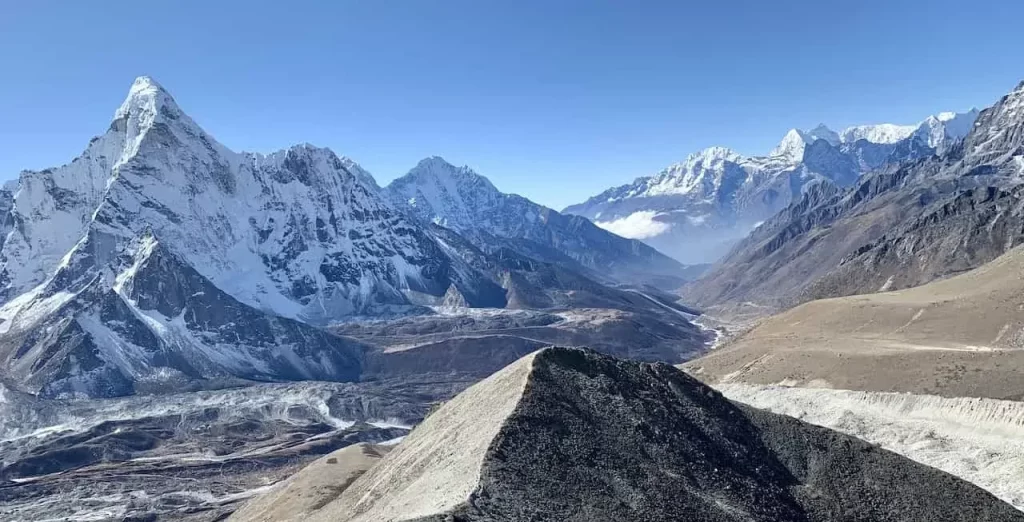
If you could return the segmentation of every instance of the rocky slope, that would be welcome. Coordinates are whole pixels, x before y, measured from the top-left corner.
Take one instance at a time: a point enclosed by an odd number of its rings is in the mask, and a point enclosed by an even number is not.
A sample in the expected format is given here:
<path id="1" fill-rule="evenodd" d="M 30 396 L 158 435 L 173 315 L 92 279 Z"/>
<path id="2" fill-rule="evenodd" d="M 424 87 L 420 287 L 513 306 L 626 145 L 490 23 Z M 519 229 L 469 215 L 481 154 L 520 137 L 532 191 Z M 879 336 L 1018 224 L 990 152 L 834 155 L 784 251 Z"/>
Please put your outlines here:
<path id="1" fill-rule="evenodd" d="M 274 486 L 273 490 L 261 495 L 256 499 L 245 504 L 242 508 L 231 515 L 228 520 L 241 520 L 269 522 L 303 521 L 325 504 L 335 499 L 342 489 L 366 472 L 394 447 L 390 445 L 361 443 L 348 446 L 329 454 L 308 465 L 285 481 Z"/>
<path id="2" fill-rule="evenodd" d="M 580 350 L 546 349 L 524 358 L 469 389 L 433 413 L 396 448 L 351 484 L 339 484 L 339 496 L 310 514 L 309 520 L 514 520 L 764 520 L 821 521 L 858 519 L 882 521 L 951 520 L 1024 520 L 1024 515 L 973 485 L 858 440 L 779 415 L 734 405 L 716 392 L 669 366 L 626 362 Z"/>
<path id="3" fill-rule="evenodd" d="M 749 303 L 767 306 L 767 310 L 783 308 L 812 298 L 842 295 L 911 286 L 979 266 L 1013 247 L 1019 240 L 1019 211 L 1015 202 L 1024 171 L 1024 84 L 981 113 L 966 137 L 943 154 L 896 165 L 870 173 L 849 188 L 840 190 L 824 186 L 807 191 L 800 199 L 756 229 L 711 270 L 684 291 L 690 301 L 703 307 Z"/>
<path id="4" fill-rule="evenodd" d="M 905 393 L 891 393 L 780 386 L 762 386 L 739 384 L 725 384 L 716 386 L 727 398 L 847 434 L 903 455 L 912 460 L 956 476 L 981 487 L 1024 512 L 1024 483 L 1017 478 L 1024 467 L 1024 402 L 966 397 L 949 398 Z"/>
<path id="5" fill-rule="evenodd" d="M 638 238 L 686 263 L 709 263 L 726 254 L 732 246 L 760 224 L 800 197 L 809 185 L 826 182 L 843 188 L 851 185 L 864 173 L 905 160 L 925 157 L 948 149 L 967 133 L 977 115 L 976 110 L 961 114 L 945 113 L 929 118 L 915 126 L 877 125 L 852 127 L 838 133 L 822 125 L 809 131 L 792 129 L 769 155 L 762 157 L 746 157 L 722 147 L 713 147 L 689 156 L 685 161 L 671 166 L 655 176 L 639 178 L 630 184 L 610 189 L 580 204 L 567 207 L 563 212 L 588 217 L 599 225 L 624 236 Z"/>
<path id="6" fill-rule="evenodd" d="M 715 387 L 729 399 L 845 433 L 905 456 L 923 464 L 940 469 L 979 486 L 1024 511 L 1024 481 L 1019 480 L 1020 470 L 1024 468 L 1024 402 L 971 398 L 944 398 L 931 395 L 873 392 L 781 386 L 762 386 L 742 384 L 723 384 Z"/>
<path id="7" fill-rule="evenodd" d="M 640 283 L 682 280 L 686 274 L 684 266 L 639 241 L 623 238 L 593 225 L 589 220 L 576 216 L 561 214 L 518 195 L 502 193 L 487 179 L 467 167 L 455 167 L 437 156 L 422 161 L 408 173 L 389 184 L 384 191 L 396 208 L 402 209 L 421 222 L 433 223 L 455 231 L 486 252 L 494 252 L 500 248 L 510 248 L 544 261 L 584 267 L 593 278 L 615 282 Z"/>

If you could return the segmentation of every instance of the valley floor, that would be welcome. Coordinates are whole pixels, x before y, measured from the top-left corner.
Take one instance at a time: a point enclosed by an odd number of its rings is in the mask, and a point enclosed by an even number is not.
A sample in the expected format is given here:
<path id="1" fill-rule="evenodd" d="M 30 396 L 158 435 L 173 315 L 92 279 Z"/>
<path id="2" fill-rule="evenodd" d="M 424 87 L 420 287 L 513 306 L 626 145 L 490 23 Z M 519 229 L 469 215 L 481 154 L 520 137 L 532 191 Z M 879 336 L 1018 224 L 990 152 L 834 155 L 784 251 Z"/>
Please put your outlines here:
<path id="1" fill-rule="evenodd" d="M 726 383 L 715 386 L 730 399 L 849 434 L 972 482 L 1019 509 L 1024 510 L 1024 402 L 977 398 L 950 398 L 927 395 Z"/>

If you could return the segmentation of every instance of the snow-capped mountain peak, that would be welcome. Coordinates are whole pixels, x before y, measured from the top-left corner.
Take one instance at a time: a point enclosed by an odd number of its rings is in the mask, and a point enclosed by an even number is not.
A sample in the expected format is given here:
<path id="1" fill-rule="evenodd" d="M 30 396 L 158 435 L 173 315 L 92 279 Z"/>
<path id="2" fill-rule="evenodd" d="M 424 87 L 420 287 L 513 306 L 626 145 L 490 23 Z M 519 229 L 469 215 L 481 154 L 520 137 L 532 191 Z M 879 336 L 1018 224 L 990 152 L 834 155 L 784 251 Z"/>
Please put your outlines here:
<path id="1" fill-rule="evenodd" d="M 917 124 L 907 125 L 900 125 L 888 123 L 850 126 L 838 133 L 821 124 L 809 131 L 791 129 L 769 156 L 793 162 L 803 161 L 805 149 L 819 139 L 823 139 L 833 146 L 855 143 L 862 140 L 872 144 L 893 145 L 915 136 L 920 138 L 928 146 L 939 151 L 943 150 L 955 141 L 964 137 L 970 129 L 978 115 L 976 108 L 963 113 L 944 112 L 929 117 Z"/>
<path id="2" fill-rule="evenodd" d="M 393 181 L 382 191 L 396 208 L 401 208 L 417 221 L 433 223 L 457 232 L 485 252 L 498 250 L 509 244 L 543 258 L 563 262 L 567 258 L 612 279 L 633 280 L 665 276 L 675 277 L 683 267 L 653 249 L 636 241 L 619 237 L 596 226 L 588 220 L 574 216 L 566 216 L 518 195 L 501 192 L 485 177 L 466 167 L 457 167 L 438 157 L 431 157 L 421 161 L 405 175 Z M 738 156 L 728 149 L 718 148 L 695 156 L 694 161 L 715 161 Z"/>
<path id="3" fill-rule="evenodd" d="M 716 161 L 728 161 L 737 162 L 741 160 L 742 156 L 733 150 L 726 147 L 716 146 L 711 146 L 695 153 L 689 154 L 685 162 L 687 165 L 710 164 Z"/>
<path id="4" fill-rule="evenodd" d="M 941 112 L 936 115 L 931 116 L 938 120 L 944 122 L 950 121 L 957 118 L 961 114 L 951 111 L 944 111 L 946 112 Z M 969 112 L 978 112 L 976 108 L 972 108 Z"/>
<path id="5" fill-rule="evenodd" d="M 631 183 L 609 189 L 580 204 L 567 207 L 564 212 L 576 214 L 592 219 L 599 225 L 627 237 L 639 238 L 685 262 L 708 262 L 729 249 L 734 241 L 747 235 L 751 228 L 769 218 L 801 195 L 805 187 L 820 181 L 846 187 L 864 173 L 893 162 L 943 152 L 968 133 L 978 113 L 974 110 L 964 113 L 942 113 L 915 125 L 882 124 L 854 126 L 837 133 L 822 123 L 810 130 L 790 129 L 768 156 L 742 156 L 722 147 L 714 147 L 700 151 L 654 175 L 638 178 Z"/>
<path id="6" fill-rule="evenodd" d="M 918 127 L 913 125 L 899 125 L 884 123 L 885 124 L 851 126 L 843 130 L 840 136 L 842 143 L 852 143 L 862 139 L 872 143 L 885 144 L 892 144 L 903 140 L 909 137 L 916 131 Z"/>
<path id="7" fill-rule="evenodd" d="M 399 192 L 406 195 L 404 204 L 415 210 L 417 217 L 458 231 L 474 225 L 478 211 L 503 196 L 487 178 L 478 174 L 467 166 L 457 167 L 438 156 L 424 158 L 404 176 L 392 182 L 389 188 L 392 194 Z M 394 201 L 395 206 L 402 206 L 404 202 Z"/>
<path id="8" fill-rule="evenodd" d="M 180 109 L 168 92 L 149 77 L 136 79 L 109 130 L 68 166 L 22 175 L 14 213 L 23 225 L 5 244 L 0 259 L 0 280 L 8 297 L 19 295 L 45 281 L 82 237 L 96 232 L 112 245 L 126 246 L 145 229 L 152 230 L 164 246 L 226 293 L 250 306 L 283 316 L 315 321 L 362 312 L 382 304 L 403 304 L 402 292 L 442 293 L 449 285 L 445 259 L 425 231 L 414 226 L 384 200 L 369 175 L 350 160 L 344 161 L 330 150 L 305 144 L 268 154 L 235 153 L 218 143 Z"/>
<path id="9" fill-rule="evenodd" d="M 498 191 L 487 178 L 477 173 L 467 166 L 458 167 L 450 163 L 440 156 L 432 156 L 419 161 L 415 167 L 409 171 L 408 176 L 422 180 L 428 179 L 442 184 L 451 189 L 458 183 L 470 182 L 491 190 Z"/>
<path id="10" fill-rule="evenodd" d="M 914 131 L 931 147 L 942 151 L 954 142 L 965 137 L 972 128 L 979 114 L 978 109 L 974 108 L 962 113 L 948 112 L 943 112 L 927 118 Z"/>
<path id="11" fill-rule="evenodd" d="M 804 149 L 806 142 L 800 130 L 796 129 L 790 129 L 784 136 L 780 143 L 771 151 L 770 156 L 777 157 L 781 157 L 797 161 L 802 158 Z"/>
<path id="12" fill-rule="evenodd" d="M 776 157 L 783 158 L 795 163 L 801 161 L 806 147 L 818 140 L 822 139 L 833 145 L 838 145 L 840 141 L 839 135 L 824 124 L 820 124 L 810 131 L 805 131 L 798 129 L 790 129 L 779 144 L 770 154 L 771 157 Z"/>
<path id="13" fill-rule="evenodd" d="M 822 123 L 819 123 L 815 128 L 809 131 L 805 132 L 806 137 L 811 139 L 812 144 L 814 140 L 823 139 L 833 145 L 837 145 L 840 141 L 838 133 Z"/>
<path id="14" fill-rule="evenodd" d="M 729 148 L 716 146 L 707 148 L 695 153 L 690 154 L 685 161 L 671 165 L 656 175 L 650 178 L 649 182 L 637 189 L 643 191 L 645 196 L 653 196 L 673 194 L 704 194 L 721 185 L 728 164 L 736 164 L 746 160 L 743 156 Z"/>
<path id="15" fill-rule="evenodd" d="M 155 116 L 163 107 L 180 112 L 172 97 L 161 85 L 149 76 L 140 76 L 135 79 L 124 102 L 115 112 L 114 119 L 119 119 L 132 114 L 137 114 L 141 111 L 145 111 Z"/>
<path id="16" fill-rule="evenodd" d="M 133 83 L 126 98 L 115 113 L 110 132 L 124 133 L 125 147 L 119 163 L 125 162 L 132 156 L 137 154 L 142 146 L 145 136 L 155 131 L 162 136 L 157 141 L 164 141 L 173 135 L 180 143 L 194 145 L 197 140 L 205 152 L 221 156 L 226 160 L 237 161 L 237 155 L 224 147 L 211 138 L 186 114 L 181 110 L 171 95 L 157 82 L 149 76 L 139 76 Z"/>

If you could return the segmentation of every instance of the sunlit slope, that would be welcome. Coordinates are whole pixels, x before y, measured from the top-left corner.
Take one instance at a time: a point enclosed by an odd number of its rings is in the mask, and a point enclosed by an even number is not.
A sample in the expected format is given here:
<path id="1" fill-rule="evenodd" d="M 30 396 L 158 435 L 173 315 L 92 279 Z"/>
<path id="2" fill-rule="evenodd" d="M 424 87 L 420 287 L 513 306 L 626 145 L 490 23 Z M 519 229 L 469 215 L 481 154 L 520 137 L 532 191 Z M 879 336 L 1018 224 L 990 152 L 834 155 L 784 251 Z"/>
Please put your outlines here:
<path id="1" fill-rule="evenodd" d="M 935 393 L 948 396 L 980 396 L 1000 398 L 1024 398 L 1024 381 L 1018 372 L 1024 365 L 1024 250 L 1016 248 L 983 266 L 959 276 L 900 291 L 812 301 L 765 320 L 731 344 L 687 365 L 688 369 L 711 381 L 733 381 L 767 384 L 782 382 L 865 390 Z"/>

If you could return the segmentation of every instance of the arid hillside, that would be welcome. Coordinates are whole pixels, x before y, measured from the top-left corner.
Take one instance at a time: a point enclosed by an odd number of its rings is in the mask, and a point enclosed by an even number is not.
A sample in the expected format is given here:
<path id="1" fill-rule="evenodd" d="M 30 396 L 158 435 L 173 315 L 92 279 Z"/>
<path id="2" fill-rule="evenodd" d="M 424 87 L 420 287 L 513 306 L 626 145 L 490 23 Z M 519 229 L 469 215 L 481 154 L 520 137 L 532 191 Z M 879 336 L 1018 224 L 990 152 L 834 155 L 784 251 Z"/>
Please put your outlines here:
<path id="1" fill-rule="evenodd" d="M 688 370 L 709 382 L 785 383 L 799 385 L 873 391 L 901 391 L 952 396 L 975 396 L 1012 399 L 1024 399 L 1024 382 L 1019 375 L 1024 366 L 1024 249 L 1016 248 L 981 267 L 955 277 L 904 290 L 813 301 L 767 319 L 731 343 L 685 365 Z"/>

